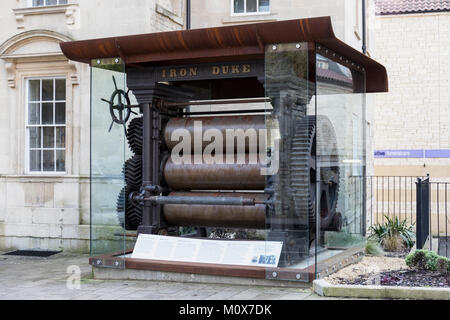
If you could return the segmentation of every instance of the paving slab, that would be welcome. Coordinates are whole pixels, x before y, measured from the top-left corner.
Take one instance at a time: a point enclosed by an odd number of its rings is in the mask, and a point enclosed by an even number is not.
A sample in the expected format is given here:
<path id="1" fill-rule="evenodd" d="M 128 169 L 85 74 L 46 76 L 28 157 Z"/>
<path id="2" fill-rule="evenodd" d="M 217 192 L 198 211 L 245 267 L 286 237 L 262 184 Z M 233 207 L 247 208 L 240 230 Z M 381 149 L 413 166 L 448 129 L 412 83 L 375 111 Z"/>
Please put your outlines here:
<path id="1" fill-rule="evenodd" d="M 88 262 L 89 255 L 78 255 L 66 253 L 62 253 L 46 258 L 11 256 L 2 256 L 0 251 L 0 300 L 23 300 L 27 299 L 36 300 L 136 300 L 203 300 L 207 299 L 222 300 L 239 300 L 243 299 L 260 300 L 293 299 L 297 300 L 308 299 L 316 295 L 309 288 L 277 288 L 261 286 L 230 284 L 219 284 L 154 281 L 134 280 L 102 280 L 92 279 L 92 269 Z M 75 284 L 71 281 L 72 274 L 67 272 L 70 266 L 78 268 L 81 275 L 79 279 L 79 289 L 69 288 L 68 284 Z"/>

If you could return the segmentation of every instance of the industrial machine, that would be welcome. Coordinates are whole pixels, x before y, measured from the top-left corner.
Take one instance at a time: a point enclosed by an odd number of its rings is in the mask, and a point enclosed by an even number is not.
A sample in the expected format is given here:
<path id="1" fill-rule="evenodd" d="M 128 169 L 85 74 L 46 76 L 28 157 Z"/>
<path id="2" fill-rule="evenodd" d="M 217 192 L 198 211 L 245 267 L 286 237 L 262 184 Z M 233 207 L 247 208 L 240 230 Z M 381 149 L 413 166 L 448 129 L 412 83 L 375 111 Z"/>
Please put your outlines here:
<path id="1" fill-rule="evenodd" d="M 343 232 L 364 235 L 365 187 L 353 188 L 351 177 L 364 176 L 365 164 L 364 141 L 364 93 L 387 91 L 387 76 L 384 67 L 340 41 L 333 34 L 330 17 L 326 17 L 110 38 L 62 43 L 61 48 L 69 59 L 91 64 L 93 75 L 91 113 L 94 121 L 92 139 L 96 141 L 96 166 L 102 167 L 90 177 L 105 177 L 111 163 L 121 163 L 109 171 L 122 175 L 124 184 L 114 192 L 117 223 L 125 230 L 145 234 L 206 238 L 216 229 L 244 231 L 253 230 L 265 241 L 280 241 L 283 245 L 278 267 L 300 267 L 305 258 L 317 257 L 318 249 L 325 249 L 325 234 Z M 110 197 L 99 195 L 106 185 L 103 181 L 91 189 L 91 197 L 100 201 Z M 123 157 L 114 156 L 114 139 L 126 145 Z M 98 217 L 103 217 L 104 207 L 110 207 L 110 201 L 91 210 L 99 212 Z M 310 273 L 310 262 L 301 268 Z M 127 75 L 119 82 L 120 74 Z"/>

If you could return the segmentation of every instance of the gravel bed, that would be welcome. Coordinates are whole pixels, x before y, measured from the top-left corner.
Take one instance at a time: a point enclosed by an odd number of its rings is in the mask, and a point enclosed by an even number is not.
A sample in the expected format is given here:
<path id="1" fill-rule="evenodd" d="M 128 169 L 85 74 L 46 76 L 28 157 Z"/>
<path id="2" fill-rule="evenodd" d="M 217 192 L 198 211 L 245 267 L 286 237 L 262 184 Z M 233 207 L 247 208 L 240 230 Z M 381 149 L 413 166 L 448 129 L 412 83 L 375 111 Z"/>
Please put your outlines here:
<path id="1" fill-rule="evenodd" d="M 439 287 L 450 288 L 450 275 L 445 276 L 433 271 L 412 270 L 406 265 L 404 257 L 401 258 L 385 256 L 381 257 L 366 256 L 358 263 L 347 267 L 325 278 L 329 282 L 333 284 L 364 285 L 399 286 L 426 287 Z"/>

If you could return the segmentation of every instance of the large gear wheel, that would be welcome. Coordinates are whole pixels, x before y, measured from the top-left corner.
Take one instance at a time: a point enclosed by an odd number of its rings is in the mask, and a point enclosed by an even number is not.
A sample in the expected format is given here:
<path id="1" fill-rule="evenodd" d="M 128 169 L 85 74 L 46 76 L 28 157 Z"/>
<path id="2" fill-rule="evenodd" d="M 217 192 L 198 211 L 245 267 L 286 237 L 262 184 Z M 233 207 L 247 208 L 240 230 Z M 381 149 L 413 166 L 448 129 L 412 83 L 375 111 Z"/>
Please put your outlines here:
<path id="1" fill-rule="evenodd" d="M 142 154 L 143 132 L 143 121 L 142 117 L 137 117 L 135 118 L 134 118 L 129 122 L 128 127 L 126 134 L 128 144 L 133 153 L 137 155 L 141 155 Z"/>
<path id="2" fill-rule="evenodd" d="M 127 186 L 130 191 L 138 191 L 142 184 L 142 156 L 136 153 L 134 156 L 126 161 L 123 167 L 122 172 L 124 174 L 125 180 Z"/>
<path id="3" fill-rule="evenodd" d="M 333 127 L 329 119 L 323 116 L 309 116 L 296 122 L 295 127 L 295 134 L 292 139 L 290 159 L 291 173 L 291 182 L 293 199 L 296 215 L 302 225 L 307 225 L 312 233 L 315 234 L 316 214 L 316 172 L 320 168 L 320 211 L 321 230 L 332 230 L 339 231 L 341 221 L 339 213 L 336 213 L 337 201 L 339 189 L 339 174 L 337 142 Z"/>
<path id="4" fill-rule="evenodd" d="M 116 208 L 117 212 L 117 217 L 120 224 L 124 229 L 129 230 L 136 230 L 142 221 L 142 207 L 135 205 L 128 200 L 130 192 L 126 186 L 122 188 L 117 199 L 117 204 Z"/>

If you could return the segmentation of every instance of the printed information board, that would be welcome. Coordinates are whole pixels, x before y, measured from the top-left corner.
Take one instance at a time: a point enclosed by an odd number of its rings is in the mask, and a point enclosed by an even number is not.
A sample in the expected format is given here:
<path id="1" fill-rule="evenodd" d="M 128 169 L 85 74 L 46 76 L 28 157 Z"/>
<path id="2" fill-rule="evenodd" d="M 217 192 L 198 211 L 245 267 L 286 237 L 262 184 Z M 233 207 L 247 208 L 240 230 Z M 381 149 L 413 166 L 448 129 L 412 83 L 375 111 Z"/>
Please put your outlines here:
<path id="1" fill-rule="evenodd" d="M 131 258 L 158 260 L 220 264 L 271 267 L 275 267 L 278 265 L 283 243 L 276 241 L 244 241 L 222 240 L 196 239 L 145 234 L 139 234 L 137 241 L 132 254 Z"/>

